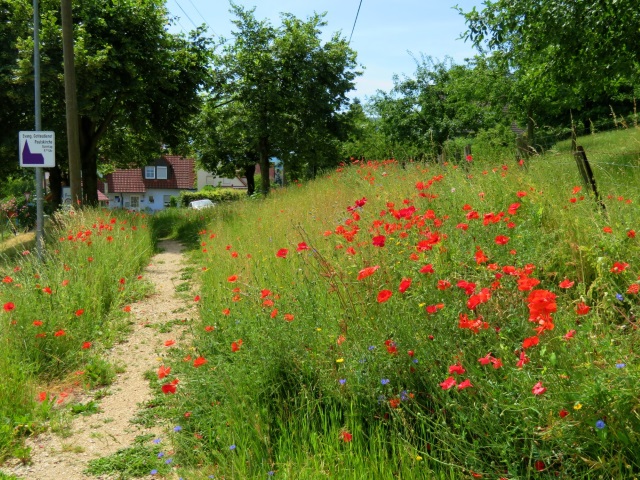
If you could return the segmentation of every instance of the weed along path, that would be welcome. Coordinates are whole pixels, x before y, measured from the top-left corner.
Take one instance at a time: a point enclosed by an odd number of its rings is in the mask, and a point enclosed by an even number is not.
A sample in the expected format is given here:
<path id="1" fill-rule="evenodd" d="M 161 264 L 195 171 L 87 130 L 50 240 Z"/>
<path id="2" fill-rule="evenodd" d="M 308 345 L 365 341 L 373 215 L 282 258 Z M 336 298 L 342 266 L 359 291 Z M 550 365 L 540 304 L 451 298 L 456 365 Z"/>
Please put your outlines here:
<path id="1" fill-rule="evenodd" d="M 182 324 L 196 314 L 193 305 L 175 295 L 183 263 L 182 246 L 176 241 L 163 241 L 160 245 L 162 252 L 154 256 L 143 274 L 145 278 L 155 284 L 155 294 L 130 306 L 134 329 L 128 339 L 108 351 L 108 360 L 113 364 L 122 366 L 115 382 L 105 390 L 87 393 L 80 391 L 68 394 L 63 410 L 79 402 L 86 405 L 93 401 L 99 410 L 94 413 L 86 410 L 87 415 L 72 415 L 67 424 L 56 428 L 56 433 L 48 432 L 28 440 L 31 461 L 24 465 L 17 460 L 13 460 L 0 471 L 28 480 L 49 480 L 60 479 L 69 480 L 111 478 L 107 476 L 94 477 L 84 472 L 90 460 L 110 455 L 133 444 L 135 438 L 144 434 L 163 435 L 160 427 L 151 428 L 130 422 L 141 409 L 141 404 L 153 399 L 148 380 L 144 378 L 145 372 L 157 369 L 160 364 L 159 359 L 168 348 L 165 344 L 168 340 L 180 339 L 186 330 Z"/>

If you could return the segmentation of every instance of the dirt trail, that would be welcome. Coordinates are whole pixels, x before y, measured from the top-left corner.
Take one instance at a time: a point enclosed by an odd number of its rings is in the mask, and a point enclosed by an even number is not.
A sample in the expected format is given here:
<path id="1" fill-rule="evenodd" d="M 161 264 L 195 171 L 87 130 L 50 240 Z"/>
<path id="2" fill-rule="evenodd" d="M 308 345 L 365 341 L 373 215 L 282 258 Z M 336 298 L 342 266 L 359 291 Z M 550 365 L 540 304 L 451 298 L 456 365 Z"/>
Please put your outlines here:
<path id="1" fill-rule="evenodd" d="M 68 434 L 63 437 L 49 433 L 31 439 L 26 443 L 31 449 L 32 462 L 23 466 L 16 459 L 3 466 L 0 471 L 30 480 L 74 480 L 108 478 L 91 476 L 83 473 L 90 460 L 112 454 L 118 450 L 130 446 L 137 436 L 151 433 L 158 436 L 162 433 L 159 428 L 147 428 L 129 423 L 139 410 L 139 404 L 153 398 L 147 381 L 142 377 L 147 370 L 159 368 L 161 354 L 167 349 L 163 343 L 169 339 L 176 339 L 180 334 L 180 327 L 174 327 L 170 333 L 160 333 L 150 325 L 191 318 L 196 313 L 192 305 L 177 297 L 175 288 L 178 282 L 183 265 L 182 246 L 176 241 L 163 241 L 160 245 L 163 252 L 153 257 L 143 276 L 155 284 L 155 294 L 131 306 L 131 313 L 135 319 L 132 333 L 126 342 L 117 345 L 108 353 L 109 362 L 124 365 L 126 369 L 109 388 L 110 394 L 98 401 L 101 412 L 86 416 L 78 415 L 74 417 Z M 83 404 L 89 401 L 91 397 L 82 397 Z"/>

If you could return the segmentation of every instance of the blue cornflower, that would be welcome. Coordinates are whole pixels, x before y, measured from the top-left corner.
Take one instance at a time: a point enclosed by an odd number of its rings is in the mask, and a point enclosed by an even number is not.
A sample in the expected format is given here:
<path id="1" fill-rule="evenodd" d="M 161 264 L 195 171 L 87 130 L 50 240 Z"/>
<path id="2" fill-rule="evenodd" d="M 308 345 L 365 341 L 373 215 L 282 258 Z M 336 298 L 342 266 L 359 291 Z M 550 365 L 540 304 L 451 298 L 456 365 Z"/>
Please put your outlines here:
<path id="1" fill-rule="evenodd" d="M 268 476 L 272 476 L 276 473 L 272 470 L 268 472 L 267 473 Z"/>
<path id="2" fill-rule="evenodd" d="M 159 452 L 157 455 L 157 458 L 161 458 L 165 455 L 164 454 L 163 452 Z"/>
<path id="3" fill-rule="evenodd" d="M 339 379 L 339 383 L 342 385 L 344 385 L 346 383 L 346 379 L 342 378 L 344 379 Z"/>
<path id="4" fill-rule="evenodd" d="M 370 351 L 373 351 L 375 348 L 376 347 L 372 345 L 368 347 L 369 352 Z"/>
<path id="5" fill-rule="evenodd" d="M 624 299 L 623 295 L 619 293 L 616 294 L 616 299 L 620 301 L 623 301 Z"/>
<path id="6" fill-rule="evenodd" d="M 616 368 L 621 369 L 627 366 L 626 365 L 625 363 L 617 363 L 616 366 Z"/>
<path id="7" fill-rule="evenodd" d="M 173 461 L 173 459 L 171 458 L 169 458 L 165 460 L 165 464 L 171 464 Z"/>
<path id="8" fill-rule="evenodd" d="M 391 381 L 388 379 L 381 379 L 381 383 L 382 385 L 386 385 Z"/>
<path id="9" fill-rule="evenodd" d="M 155 475 L 159 472 L 155 469 L 154 469 L 150 471 L 150 475 Z"/>
<path id="10" fill-rule="evenodd" d="M 235 444 L 231 444 L 233 445 L 230 445 L 229 449 L 232 450 L 232 451 L 236 449 L 236 445 Z"/>
<path id="11" fill-rule="evenodd" d="M 182 427 L 178 425 L 179 426 L 175 426 L 173 430 L 175 432 L 180 432 L 182 429 Z"/>
<path id="12" fill-rule="evenodd" d="M 602 420 L 598 420 L 595 425 L 597 429 L 604 429 L 606 425 L 604 421 Z"/>
<path id="13" fill-rule="evenodd" d="M 161 439 L 159 438 L 157 438 L 153 440 L 154 445 L 155 444 L 159 444 L 161 441 Z"/>

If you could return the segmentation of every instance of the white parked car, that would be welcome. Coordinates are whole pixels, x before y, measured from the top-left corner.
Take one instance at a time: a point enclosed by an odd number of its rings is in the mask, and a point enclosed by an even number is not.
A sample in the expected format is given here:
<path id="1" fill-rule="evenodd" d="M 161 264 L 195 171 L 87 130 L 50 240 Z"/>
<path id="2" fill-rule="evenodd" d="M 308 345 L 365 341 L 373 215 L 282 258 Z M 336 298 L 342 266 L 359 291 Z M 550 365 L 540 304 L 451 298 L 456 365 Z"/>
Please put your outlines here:
<path id="1" fill-rule="evenodd" d="M 203 209 L 213 207 L 215 206 L 215 203 L 208 199 L 201 199 L 203 200 L 199 200 L 191 201 L 189 204 L 189 208 L 198 209 Z"/>

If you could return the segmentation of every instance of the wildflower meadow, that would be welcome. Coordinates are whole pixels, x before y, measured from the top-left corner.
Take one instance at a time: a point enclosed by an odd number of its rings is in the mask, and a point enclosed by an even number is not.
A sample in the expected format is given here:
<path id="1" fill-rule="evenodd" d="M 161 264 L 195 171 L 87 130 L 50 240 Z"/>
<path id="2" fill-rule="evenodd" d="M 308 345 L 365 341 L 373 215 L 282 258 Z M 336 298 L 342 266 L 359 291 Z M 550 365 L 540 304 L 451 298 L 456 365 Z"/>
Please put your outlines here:
<path id="1" fill-rule="evenodd" d="M 153 375 L 158 404 L 167 408 L 174 429 L 169 434 L 181 478 L 480 478 L 633 478 L 640 473 L 638 370 L 639 215 L 636 171 L 611 168 L 600 185 L 605 211 L 581 184 L 576 167 L 554 167 L 542 158 L 528 162 L 495 163 L 489 158 L 471 158 L 463 165 L 381 161 L 353 161 L 315 181 L 278 190 L 261 202 L 245 201 L 211 212 L 210 224 L 200 230 L 192 260 L 202 274 L 196 296 L 202 318 L 193 325 L 194 342 L 191 349 L 176 350 Z"/>
<path id="2" fill-rule="evenodd" d="M 189 321 L 189 340 L 174 340 L 148 378 L 156 396 L 134 421 L 163 428 L 164 436 L 139 438 L 129 451 L 91 463 L 87 473 L 102 474 L 118 462 L 132 469 L 134 455 L 151 457 L 135 475 L 196 480 L 208 478 L 478 478 L 501 479 L 548 478 L 636 478 L 640 473 L 640 418 L 638 332 L 640 277 L 638 169 L 613 167 L 597 172 L 603 207 L 580 182 L 576 165 L 551 163 L 545 156 L 520 163 L 476 155 L 459 164 L 353 160 L 309 183 L 294 182 L 262 199 L 246 199 L 199 212 L 174 209 L 152 216 L 87 210 L 58 218 L 45 263 L 37 263 L 29 253 L 5 260 L 0 288 L 3 348 L 0 365 L 9 374 L 0 391 L 0 452 L 14 455 L 20 438 L 38 431 L 54 414 L 69 382 L 94 386 L 115 367 L 103 364 L 99 353 L 127 331 L 127 303 L 149 291 L 139 272 L 152 254 L 156 237 L 174 234 L 192 249 L 188 256 L 192 289 L 181 290 L 198 306 L 200 317 Z"/>

